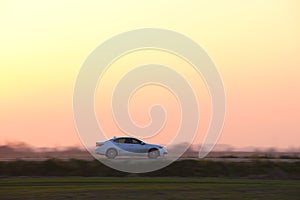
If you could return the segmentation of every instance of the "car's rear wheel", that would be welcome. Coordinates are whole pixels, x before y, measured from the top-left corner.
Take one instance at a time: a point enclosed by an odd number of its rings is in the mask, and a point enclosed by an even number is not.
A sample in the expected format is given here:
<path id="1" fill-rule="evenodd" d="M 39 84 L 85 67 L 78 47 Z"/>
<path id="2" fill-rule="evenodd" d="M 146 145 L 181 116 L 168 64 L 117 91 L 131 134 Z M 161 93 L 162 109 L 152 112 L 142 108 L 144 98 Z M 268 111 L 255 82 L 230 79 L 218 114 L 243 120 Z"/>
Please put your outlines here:
<path id="1" fill-rule="evenodd" d="M 110 159 L 114 159 L 117 155 L 117 151 L 114 149 L 108 149 L 106 153 L 106 157 Z"/>
<path id="2" fill-rule="evenodd" d="M 150 149 L 148 153 L 148 158 L 153 159 L 155 159 L 159 157 L 160 155 L 159 151 L 157 150 L 159 149 Z"/>

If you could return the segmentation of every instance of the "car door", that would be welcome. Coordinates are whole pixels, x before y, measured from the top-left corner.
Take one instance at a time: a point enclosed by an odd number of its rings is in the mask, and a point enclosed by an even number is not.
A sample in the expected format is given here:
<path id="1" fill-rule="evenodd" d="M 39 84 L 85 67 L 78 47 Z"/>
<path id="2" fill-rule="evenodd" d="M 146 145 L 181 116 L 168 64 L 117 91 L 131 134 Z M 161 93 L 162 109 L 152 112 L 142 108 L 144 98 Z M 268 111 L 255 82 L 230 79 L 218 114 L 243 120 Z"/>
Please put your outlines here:
<path id="1" fill-rule="evenodd" d="M 119 139 L 115 139 L 114 141 L 115 145 L 122 151 L 119 153 L 124 154 L 128 154 L 130 151 L 130 145 L 132 144 L 128 143 L 127 138 L 117 138 Z"/>
<path id="2" fill-rule="evenodd" d="M 133 142 L 133 138 L 126 138 L 125 141 L 124 145 L 124 149 L 126 150 L 128 154 L 136 153 Z"/>
<path id="3" fill-rule="evenodd" d="M 132 138 L 131 143 L 132 141 L 131 150 L 132 152 L 137 153 L 147 153 L 147 149 L 145 143 L 141 142 L 143 141 L 137 140 L 139 139 Z"/>

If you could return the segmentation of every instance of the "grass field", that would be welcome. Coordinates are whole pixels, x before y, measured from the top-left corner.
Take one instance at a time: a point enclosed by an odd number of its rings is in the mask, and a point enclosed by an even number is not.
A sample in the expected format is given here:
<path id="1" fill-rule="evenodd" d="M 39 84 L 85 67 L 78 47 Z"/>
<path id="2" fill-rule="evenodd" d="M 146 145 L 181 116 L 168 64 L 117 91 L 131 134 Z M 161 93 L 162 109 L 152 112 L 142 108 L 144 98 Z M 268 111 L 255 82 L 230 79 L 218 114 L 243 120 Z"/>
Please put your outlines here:
<path id="1" fill-rule="evenodd" d="M 127 178 L 99 178 L 33 178 L 0 178 L 0 200 L 11 199 L 70 199 L 74 200 L 79 199 L 166 199 L 243 199 L 262 199 L 266 200 L 273 199 L 283 200 L 284 199 L 293 200 L 300 199 L 300 181 L 284 180 L 260 180 L 240 179 L 218 178 L 149 178 L 137 177 Z"/>

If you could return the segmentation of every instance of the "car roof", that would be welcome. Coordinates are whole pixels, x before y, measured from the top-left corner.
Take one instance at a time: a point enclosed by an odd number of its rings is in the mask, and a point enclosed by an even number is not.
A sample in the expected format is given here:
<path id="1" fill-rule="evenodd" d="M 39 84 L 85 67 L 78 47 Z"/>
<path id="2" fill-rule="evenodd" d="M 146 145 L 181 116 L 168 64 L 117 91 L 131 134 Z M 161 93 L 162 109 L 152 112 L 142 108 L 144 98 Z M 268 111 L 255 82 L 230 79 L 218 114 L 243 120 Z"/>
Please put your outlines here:
<path id="1" fill-rule="evenodd" d="M 126 136 L 122 136 L 118 137 L 115 137 L 111 139 L 119 139 L 124 138 L 137 139 L 137 138 Z"/>

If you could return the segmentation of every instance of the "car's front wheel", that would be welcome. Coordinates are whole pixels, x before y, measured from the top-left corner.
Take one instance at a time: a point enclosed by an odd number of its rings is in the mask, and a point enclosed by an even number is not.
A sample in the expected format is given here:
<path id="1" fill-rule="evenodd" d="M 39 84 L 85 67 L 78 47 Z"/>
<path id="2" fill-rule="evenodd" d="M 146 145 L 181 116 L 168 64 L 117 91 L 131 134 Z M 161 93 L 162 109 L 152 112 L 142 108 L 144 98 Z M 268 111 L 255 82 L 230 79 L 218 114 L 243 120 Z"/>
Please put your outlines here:
<path id="1" fill-rule="evenodd" d="M 106 153 L 106 157 L 110 159 L 114 159 L 117 155 L 117 151 L 114 149 L 108 149 Z"/>
<path id="2" fill-rule="evenodd" d="M 155 159 L 159 157 L 160 155 L 159 151 L 157 150 L 159 149 L 150 149 L 148 153 L 148 157 L 151 159 Z"/>

